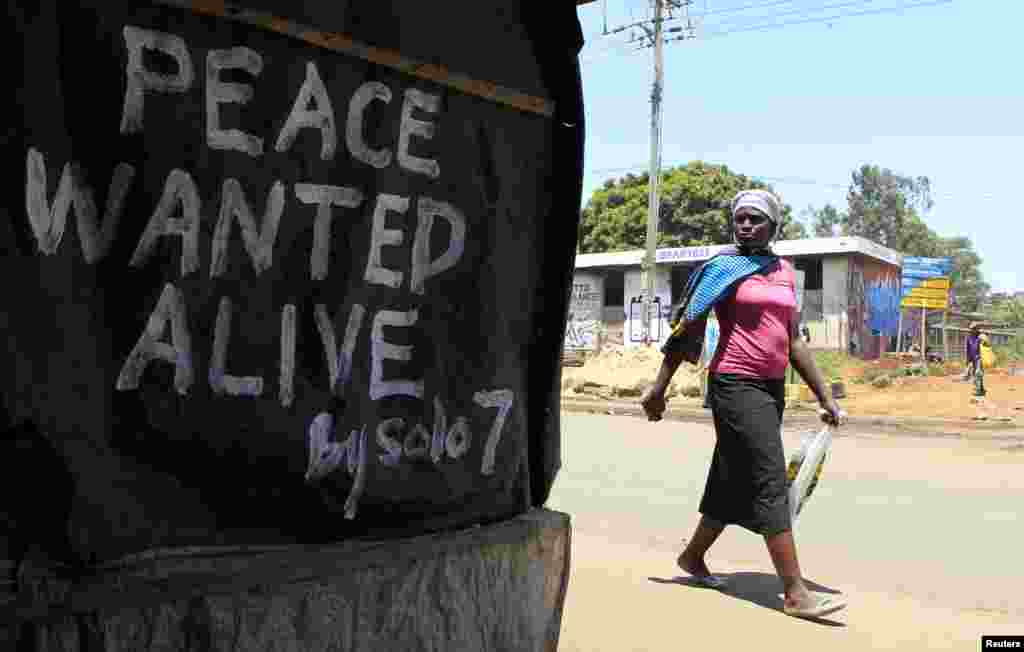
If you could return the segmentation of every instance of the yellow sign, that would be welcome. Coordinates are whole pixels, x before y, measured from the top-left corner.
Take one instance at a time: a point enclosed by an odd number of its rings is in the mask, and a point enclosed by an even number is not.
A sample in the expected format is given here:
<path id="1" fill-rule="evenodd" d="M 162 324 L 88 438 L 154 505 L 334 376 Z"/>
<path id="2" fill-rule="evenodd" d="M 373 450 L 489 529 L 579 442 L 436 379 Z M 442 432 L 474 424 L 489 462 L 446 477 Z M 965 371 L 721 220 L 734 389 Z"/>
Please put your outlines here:
<path id="1" fill-rule="evenodd" d="M 912 296 L 905 296 L 901 302 L 901 307 L 908 308 L 944 309 L 948 309 L 948 296 L 944 296 L 940 299 L 925 298 Z"/>
<path id="2" fill-rule="evenodd" d="M 949 302 L 949 292 L 952 280 L 948 277 L 937 277 L 933 278 L 923 279 L 901 298 L 901 307 L 908 308 L 947 309 Z"/>
<path id="3" fill-rule="evenodd" d="M 912 291 L 923 288 L 928 289 L 935 289 L 948 290 L 951 286 L 950 278 L 946 277 L 923 279 L 920 285 L 916 286 Z"/>
<path id="4" fill-rule="evenodd" d="M 948 296 L 948 289 L 940 289 L 916 287 L 903 298 L 915 298 L 924 299 L 945 300 Z"/>

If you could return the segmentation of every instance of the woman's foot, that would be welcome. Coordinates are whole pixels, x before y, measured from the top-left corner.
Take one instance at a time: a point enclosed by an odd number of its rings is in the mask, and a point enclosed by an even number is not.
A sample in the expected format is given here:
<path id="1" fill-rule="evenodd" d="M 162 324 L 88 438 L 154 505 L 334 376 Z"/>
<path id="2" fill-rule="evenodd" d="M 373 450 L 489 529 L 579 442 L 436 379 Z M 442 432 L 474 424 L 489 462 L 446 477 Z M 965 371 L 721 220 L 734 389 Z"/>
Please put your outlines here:
<path id="1" fill-rule="evenodd" d="M 838 611 L 846 607 L 846 602 L 841 597 L 827 594 L 815 593 L 804 588 L 799 591 L 795 591 L 789 595 L 784 595 L 783 611 L 787 615 L 799 618 L 821 618 Z"/>
<path id="2" fill-rule="evenodd" d="M 719 589 L 724 588 L 726 583 L 724 579 L 711 573 L 703 558 L 697 559 L 692 559 L 685 550 L 677 559 L 677 565 L 684 571 L 689 574 L 698 585 L 710 588 Z"/>

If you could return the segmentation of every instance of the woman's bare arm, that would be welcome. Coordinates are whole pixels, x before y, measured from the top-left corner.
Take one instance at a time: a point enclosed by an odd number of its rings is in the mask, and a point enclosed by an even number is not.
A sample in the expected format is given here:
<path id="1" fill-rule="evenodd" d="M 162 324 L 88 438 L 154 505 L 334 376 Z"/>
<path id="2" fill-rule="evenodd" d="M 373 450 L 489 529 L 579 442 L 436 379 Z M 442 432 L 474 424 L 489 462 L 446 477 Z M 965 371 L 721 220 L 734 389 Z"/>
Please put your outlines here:
<path id="1" fill-rule="evenodd" d="M 799 324 L 795 321 L 791 327 L 790 340 L 790 362 L 818 399 L 821 406 L 826 412 L 823 418 L 834 425 L 839 423 L 841 411 L 837 403 L 831 395 L 831 391 L 816 363 L 810 350 L 799 333 Z"/>
<path id="2" fill-rule="evenodd" d="M 677 351 L 671 351 L 665 355 L 655 381 L 645 393 L 640 402 L 650 421 L 660 421 L 666 408 L 666 401 L 665 397 L 670 380 L 684 359 L 682 353 Z"/>

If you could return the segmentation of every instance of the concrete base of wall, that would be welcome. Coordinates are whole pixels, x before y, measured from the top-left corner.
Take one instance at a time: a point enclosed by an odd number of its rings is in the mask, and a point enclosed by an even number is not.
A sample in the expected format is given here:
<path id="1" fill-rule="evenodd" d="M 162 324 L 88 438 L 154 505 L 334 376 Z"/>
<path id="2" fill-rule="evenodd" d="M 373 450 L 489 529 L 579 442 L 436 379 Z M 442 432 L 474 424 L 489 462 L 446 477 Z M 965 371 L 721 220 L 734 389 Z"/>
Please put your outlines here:
<path id="1" fill-rule="evenodd" d="M 20 588 L 0 605 L 0 637 L 5 649 L 31 649 L 37 652 L 113 652 L 168 651 L 239 652 L 274 650 L 305 652 L 392 650 L 555 651 L 557 646 L 569 573 L 570 520 L 567 514 L 537 509 L 510 521 L 463 531 L 385 542 L 352 542 L 326 546 L 231 549 L 216 548 L 154 551 L 97 568 L 89 577 L 68 584 L 65 591 L 40 591 L 39 581 Z"/>

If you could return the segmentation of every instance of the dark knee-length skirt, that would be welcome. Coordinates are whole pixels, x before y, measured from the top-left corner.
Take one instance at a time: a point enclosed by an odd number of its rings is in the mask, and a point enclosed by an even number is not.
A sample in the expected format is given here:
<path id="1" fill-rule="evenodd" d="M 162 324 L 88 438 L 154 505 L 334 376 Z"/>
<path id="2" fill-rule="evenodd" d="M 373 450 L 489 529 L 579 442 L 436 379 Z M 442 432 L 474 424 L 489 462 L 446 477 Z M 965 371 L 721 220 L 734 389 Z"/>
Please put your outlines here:
<path id="1" fill-rule="evenodd" d="M 700 507 L 701 514 L 725 524 L 736 524 L 761 535 L 772 536 L 791 529 L 785 462 L 780 428 L 785 402 L 785 380 L 762 379 L 730 374 L 709 374 L 708 392 L 717 436 L 713 457 Z"/>

